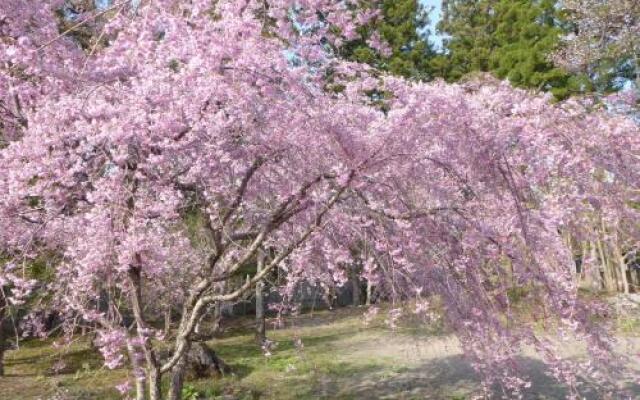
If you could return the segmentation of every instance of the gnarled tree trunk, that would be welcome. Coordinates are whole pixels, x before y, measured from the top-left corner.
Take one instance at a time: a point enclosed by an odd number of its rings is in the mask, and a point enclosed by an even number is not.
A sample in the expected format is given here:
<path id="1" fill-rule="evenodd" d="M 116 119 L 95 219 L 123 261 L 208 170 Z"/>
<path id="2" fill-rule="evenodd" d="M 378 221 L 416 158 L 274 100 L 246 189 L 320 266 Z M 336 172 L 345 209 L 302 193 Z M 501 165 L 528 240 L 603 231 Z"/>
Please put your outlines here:
<path id="1" fill-rule="evenodd" d="M 223 376 L 231 371 L 230 367 L 208 346 L 205 343 L 199 342 L 188 343 L 188 348 L 172 369 L 172 374 L 171 385 L 168 400 L 181 400 L 181 393 L 185 379 L 188 376 L 194 379 L 204 378 L 218 375 Z"/>
<path id="2" fill-rule="evenodd" d="M 187 355 L 190 350 L 190 344 L 188 344 L 189 347 L 184 354 L 172 369 L 172 373 L 171 382 L 169 393 L 169 400 L 181 400 L 181 394 L 184 383 L 185 376 L 187 364 Z"/>

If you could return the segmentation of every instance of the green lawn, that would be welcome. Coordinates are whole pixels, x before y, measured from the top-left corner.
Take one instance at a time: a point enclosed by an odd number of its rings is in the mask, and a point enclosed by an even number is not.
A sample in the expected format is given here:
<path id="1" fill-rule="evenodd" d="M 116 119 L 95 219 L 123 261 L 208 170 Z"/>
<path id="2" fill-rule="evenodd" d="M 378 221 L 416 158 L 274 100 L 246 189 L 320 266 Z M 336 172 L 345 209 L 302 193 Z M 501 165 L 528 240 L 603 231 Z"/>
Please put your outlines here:
<path id="1" fill-rule="evenodd" d="M 271 356 L 265 356 L 254 340 L 250 329 L 251 319 L 239 319 L 223 338 L 208 342 L 233 369 L 234 375 L 188 382 L 185 394 L 198 394 L 205 398 L 262 399 L 356 398 L 346 377 L 368 376 L 373 374 L 382 378 L 388 378 L 400 373 L 407 367 L 398 363 L 394 354 L 382 355 L 372 352 L 369 357 L 366 352 L 357 352 L 355 357 L 349 356 L 370 341 L 390 339 L 390 335 L 411 337 L 419 334 L 415 328 L 405 327 L 393 332 L 386 329 L 380 318 L 369 325 L 363 324 L 362 309 L 341 309 L 343 310 L 318 312 L 288 321 L 285 329 L 269 330 L 268 337 L 277 343 Z M 65 395 L 70 399 L 118 399 L 119 395 L 113 387 L 127 378 L 126 369 L 110 370 L 103 367 L 100 354 L 92 350 L 86 340 L 80 339 L 69 346 L 54 349 L 51 340 L 22 342 L 19 350 L 7 352 L 6 363 L 7 377 L 0 379 L 0 399 L 47 399 L 54 394 Z M 64 362 L 65 368 L 58 374 L 53 373 L 53 366 L 60 361 Z M 295 345 L 297 337 L 301 340 L 302 346 Z"/>
<path id="2" fill-rule="evenodd" d="M 367 326 L 362 321 L 363 308 L 318 312 L 287 320 L 285 328 L 268 331 L 269 338 L 277 343 L 272 355 L 267 358 L 254 341 L 249 318 L 234 319 L 222 338 L 208 342 L 232 368 L 235 374 L 219 378 L 211 378 L 188 382 L 185 392 L 185 400 L 206 399 L 272 399 L 276 400 L 299 399 L 467 399 L 478 390 L 478 378 L 462 356 L 457 341 L 436 325 L 427 328 L 406 320 L 397 330 L 391 331 L 384 324 L 384 313 Z M 114 387 L 125 380 L 128 373 L 125 369 L 109 370 L 102 366 L 102 357 L 88 346 L 87 341 L 81 339 L 67 347 L 53 349 L 51 340 L 23 342 L 19 350 L 7 352 L 7 377 L 0 378 L 0 400 L 49 399 L 55 394 L 64 400 L 91 399 L 99 400 L 120 398 Z M 535 393 L 532 399 L 563 399 L 563 388 L 544 374 L 544 365 L 532 355 L 523 355 L 523 367 L 533 380 Z M 623 322 L 619 329 L 627 336 L 638 332 L 638 321 Z M 59 360 L 67 364 L 60 373 L 54 374 L 52 368 Z M 294 345 L 299 337 L 303 346 Z"/>

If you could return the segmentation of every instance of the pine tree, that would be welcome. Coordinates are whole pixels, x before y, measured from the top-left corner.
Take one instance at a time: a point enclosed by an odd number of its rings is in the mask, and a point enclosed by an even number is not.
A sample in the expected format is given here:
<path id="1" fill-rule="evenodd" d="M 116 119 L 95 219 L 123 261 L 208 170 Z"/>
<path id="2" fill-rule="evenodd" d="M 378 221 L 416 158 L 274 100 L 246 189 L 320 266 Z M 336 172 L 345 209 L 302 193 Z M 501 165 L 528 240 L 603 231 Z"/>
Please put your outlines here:
<path id="1" fill-rule="evenodd" d="M 534 88 L 552 92 L 557 98 L 561 98 L 590 89 L 590 85 L 586 77 L 578 75 L 573 76 L 566 71 L 554 66 L 549 56 L 556 48 L 563 32 L 559 24 L 559 16 L 555 0 L 543 0 L 539 1 L 523 0 L 500 0 L 495 7 L 496 30 L 494 36 L 498 45 L 492 54 L 489 63 L 489 69 L 500 78 L 508 79 L 515 86 Z"/>
<path id="2" fill-rule="evenodd" d="M 406 77 L 426 80 L 432 78 L 433 73 L 430 69 L 430 59 L 435 56 L 435 52 L 428 40 L 429 11 L 416 0 L 383 0 L 380 5 L 380 16 L 370 24 L 363 26 L 358 29 L 360 36 L 342 48 L 340 55 L 345 58 L 367 63 L 381 70 Z M 378 36 L 388 48 L 386 52 L 375 48 L 371 44 L 372 38 Z"/>
<path id="3" fill-rule="evenodd" d="M 470 72 L 476 71 L 485 72 L 489 71 L 489 61 L 491 54 L 497 45 L 494 35 L 495 29 L 495 21 L 492 17 L 494 0 L 450 0 L 443 1 L 442 10 L 443 16 L 438 25 L 438 29 L 445 37 L 443 44 L 446 51 L 446 59 L 448 67 L 443 77 L 454 82 Z"/>
<path id="4" fill-rule="evenodd" d="M 573 75 L 564 70 L 553 65 L 549 57 L 557 47 L 563 33 L 562 16 L 556 6 L 557 0 L 451 0 L 442 4 L 444 16 L 438 27 L 441 33 L 449 37 L 445 41 L 447 67 L 443 77 L 451 81 L 457 80 L 471 72 L 490 72 L 499 78 L 508 80 L 515 86 L 551 91 L 559 99 L 592 89 L 588 80 L 584 75 Z M 432 60 L 436 62 L 442 64 L 442 60 Z"/>

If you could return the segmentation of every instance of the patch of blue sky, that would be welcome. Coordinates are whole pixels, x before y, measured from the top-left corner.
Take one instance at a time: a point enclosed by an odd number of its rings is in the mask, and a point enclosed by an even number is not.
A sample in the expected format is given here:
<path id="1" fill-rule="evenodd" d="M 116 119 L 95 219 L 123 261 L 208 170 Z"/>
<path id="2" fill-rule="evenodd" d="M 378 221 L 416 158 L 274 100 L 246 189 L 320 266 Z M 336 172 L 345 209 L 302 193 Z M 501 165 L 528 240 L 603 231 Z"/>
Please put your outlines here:
<path id="1" fill-rule="evenodd" d="M 422 5 L 431 10 L 429 14 L 430 23 L 429 28 L 430 33 L 429 38 L 430 42 L 434 45 L 437 50 L 441 50 L 443 43 L 442 41 L 443 37 L 437 33 L 435 28 L 438 22 L 440 21 L 442 14 L 441 10 L 442 2 L 441 0 L 420 0 Z"/>
<path id="2" fill-rule="evenodd" d="M 112 0 L 94 0 L 94 4 L 97 10 L 104 10 L 111 6 L 112 2 Z"/>

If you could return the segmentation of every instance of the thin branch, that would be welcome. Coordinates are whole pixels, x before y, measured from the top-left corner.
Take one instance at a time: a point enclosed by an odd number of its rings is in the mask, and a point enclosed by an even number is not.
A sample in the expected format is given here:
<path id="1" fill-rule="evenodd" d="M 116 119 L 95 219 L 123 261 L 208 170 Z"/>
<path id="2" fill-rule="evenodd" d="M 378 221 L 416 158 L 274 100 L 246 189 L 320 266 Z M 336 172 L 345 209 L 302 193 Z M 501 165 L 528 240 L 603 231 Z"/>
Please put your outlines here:
<path id="1" fill-rule="evenodd" d="M 308 239 L 311 235 L 321 224 L 323 218 L 330 209 L 336 204 L 351 182 L 355 175 L 355 171 L 352 171 L 347 181 L 331 198 L 318 213 L 302 235 L 288 246 L 266 266 L 258 273 L 244 283 L 241 287 L 230 293 L 221 295 L 205 296 L 198 299 L 188 320 L 183 319 L 184 325 L 180 331 L 177 338 L 178 343 L 172 357 L 160 368 L 160 372 L 163 373 L 171 369 L 180 359 L 183 355 L 189 342 L 188 338 L 193 331 L 203 309 L 207 306 L 212 303 L 223 301 L 231 301 L 240 297 L 254 285 L 268 274 L 297 248 Z"/>
<path id="2" fill-rule="evenodd" d="M 236 196 L 234 200 L 230 206 L 228 211 L 224 215 L 222 219 L 222 226 L 226 225 L 230 217 L 236 212 L 242 201 L 246 192 L 246 190 L 251 179 L 259 168 L 266 163 L 267 159 L 264 157 L 257 157 L 252 164 L 245 173 L 242 180 L 237 192 Z"/>

